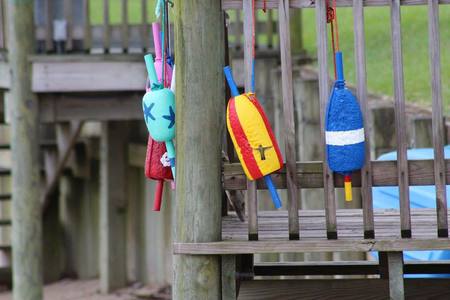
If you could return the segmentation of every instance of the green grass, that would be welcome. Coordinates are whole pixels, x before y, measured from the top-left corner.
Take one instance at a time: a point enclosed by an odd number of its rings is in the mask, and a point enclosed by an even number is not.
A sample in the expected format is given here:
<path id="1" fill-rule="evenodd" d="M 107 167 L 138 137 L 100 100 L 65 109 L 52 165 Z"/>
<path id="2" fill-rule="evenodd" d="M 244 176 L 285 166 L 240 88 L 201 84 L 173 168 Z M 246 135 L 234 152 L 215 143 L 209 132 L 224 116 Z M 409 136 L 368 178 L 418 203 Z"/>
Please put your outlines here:
<path id="1" fill-rule="evenodd" d="M 403 53 L 406 100 L 428 106 L 431 102 L 431 93 L 428 48 L 428 14 L 426 6 L 404 6 L 402 10 L 402 25 Z M 373 7 L 365 9 L 366 53 L 368 88 L 370 92 L 389 95 L 393 94 L 392 62 L 390 26 L 390 13 L 387 7 Z M 442 79 L 444 107 L 448 114 L 450 111 L 450 55 L 450 6 L 446 5 L 440 5 L 440 14 Z M 345 73 L 348 82 L 354 84 L 355 78 L 353 19 L 351 8 L 339 8 L 338 12 L 341 49 L 344 53 Z M 315 56 L 316 50 L 315 9 L 303 9 L 304 44 L 308 52 Z M 103 20 L 103 0 L 90 0 L 91 22 L 94 24 L 101 24 Z M 141 23 L 141 1 L 135 0 L 129 0 L 129 21 L 136 24 Z M 113 24 L 117 24 L 121 22 L 120 0 L 110 0 L 110 19 Z M 156 20 L 154 13 L 155 0 L 147 0 L 149 22 Z M 258 35 L 258 42 L 263 43 L 268 39 L 263 35 Z M 264 20 L 268 17 L 259 10 L 258 19 Z M 236 19 L 234 12 L 230 12 L 231 21 Z M 332 59 L 330 55 L 329 60 L 332 66 Z M 277 43 L 277 35 L 274 42 Z"/>
<path id="2" fill-rule="evenodd" d="M 428 19 L 427 7 L 412 6 L 410 7 L 402 7 L 402 39 L 406 100 L 428 106 L 431 102 L 431 95 L 428 48 Z M 388 8 L 367 8 L 365 12 L 366 56 L 368 88 L 370 92 L 393 95 L 392 60 L 390 26 L 390 13 Z M 354 38 L 352 8 L 343 8 L 338 10 L 340 42 L 341 49 L 344 53 L 345 71 L 347 79 L 350 83 L 355 83 Z M 450 112 L 450 87 L 448 83 L 450 79 L 450 30 L 450 6 L 441 5 L 440 10 L 442 80 L 444 107 L 446 111 Z M 316 53 L 315 11 L 304 9 L 304 45 L 310 53 Z M 306 26 L 308 24 L 313 26 Z"/>

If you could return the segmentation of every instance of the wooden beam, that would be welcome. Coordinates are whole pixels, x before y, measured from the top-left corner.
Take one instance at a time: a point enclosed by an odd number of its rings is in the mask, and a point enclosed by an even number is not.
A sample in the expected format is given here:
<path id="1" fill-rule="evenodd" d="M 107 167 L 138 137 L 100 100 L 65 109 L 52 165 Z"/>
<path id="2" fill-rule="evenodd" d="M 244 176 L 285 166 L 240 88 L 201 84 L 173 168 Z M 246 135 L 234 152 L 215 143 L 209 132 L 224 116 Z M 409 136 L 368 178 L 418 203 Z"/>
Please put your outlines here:
<path id="1" fill-rule="evenodd" d="M 315 8 L 317 1 L 307 0 L 290 0 L 290 8 Z M 242 0 L 222 0 L 222 10 L 235 9 L 242 9 Z M 364 0 L 364 6 L 389 6 L 392 0 Z M 426 5 L 428 0 L 402 0 L 400 5 Z M 353 0 L 337 0 L 337 7 L 351 7 L 353 4 Z M 266 0 L 266 5 L 268 9 L 277 9 L 279 0 Z M 263 8 L 264 0 L 256 0 L 256 7 L 259 9 Z M 450 0 L 439 0 L 439 4 L 450 4 Z"/>
<path id="2" fill-rule="evenodd" d="M 83 123 L 79 121 L 75 121 L 71 123 L 57 124 L 56 126 L 58 154 L 57 158 L 56 163 L 53 170 L 51 170 L 51 174 L 47 174 L 47 179 L 45 189 L 42 195 L 42 210 L 45 211 L 48 206 L 51 199 L 51 195 L 56 187 L 59 179 L 66 165 L 72 151 L 79 136 L 81 132 Z"/>
<path id="3" fill-rule="evenodd" d="M 72 93 L 59 94 L 41 94 L 39 98 L 40 122 L 62 122 L 92 120 L 102 121 L 113 120 L 141 120 L 143 116 L 141 106 L 136 104 L 142 100 L 142 92 L 117 92 L 113 94 L 107 93 L 71 94 Z"/>
<path id="4" fill-rule="evenodd" d="M 9 63 L 12 71 L 10 96 L 11 122 L 12 182 L 12 218 L 13 224 L 12 228 L 13 266 L 14 271 L 13 286 L 13 299 L 20 300 L 42 299 L 43 294 L 42 289 L 43 274 L 42 263 L 42 220 L 40 212 L 40 190 L 38 128 L 38 105 L 37 100 L 31 89 L 31 65 L 27 57 L 34 52 L 34 1 L 29 0 L 21 1 L 8 1 L 8 29 Z"/>
<path id="5" fill-rule="evenodd" d="M 101 142 L 101 146 L 100 201 L 100 288 L 102 293 L 108 293 L 118 288 L 126 286 L 126 240 L 125 236 L 126 226 L 126 172 L 127 168 L 126 159 L 126 143 L 127 131 L 125 125 L 119 122 L 106 122 L 102 125 Z"/>
<path id="6" fill-rule="evenodd" d="M 322 162 L 297 162 L 297 179 L 300 188 L 319 188 L 323 187 L 323 175 Z M 396 161 L 371 161 L 372 175 L 372 180 L 373 186 L 398 186 L 397 171 L 397 165 Z M 434 177 L 433 160 L 411 160 L 408 165 L 409 169 L 409 183 L 411 186 L 424 185 L 434 185 Z M 246 188 L 244 171 L 239 163 L 232 164 L 224 164 L 224 188 L 228 190 L 245 190 Z M 277 188 L 282 189 L 287 188 L 286 175 L 286 170 L 284 168 L 272 175 L 273 181 Z M 360 173 L 355 173 L 352 177 L 354 187 L 361 187 L 361 178 Z M 338 187 L 343 187 L 343 176 L 334 173 L 334 184 Z M 450 161 L 448 158 L 445 162 L 446 170 L 445 175 L 447 184 L 450 184 Z M 265 189 L 265 185 L 262 180 L 257 182 L 258 189 Z"/>
<path id="7" fill-rule="evenodd" d="M 450 240 L 446 239 L 435 238 L 435 239 L 363 239 L 356 240 L 352 239 L 325 240 L 325 239 L 295 241 L 291 240 L 240 241 L 203 242 L 195 243 L 174 243 L 174 254 L 207 255 L 250 254 L 277 253 L 295 253 L 318 252 L 359 252 L 382 251 L 402 251 L 425 250 L 448 250 L 450 246 Z"/>
<path id="8" fill-rule="evenodd" d="M 174 224 L 177 242 L 188 242 L 216 241 L 220 240 L 222 191 L 220 174 L 222 153 L 221 145 L 223 140 L 225 108 L 223 101 L 224 93 L 224 79 L 222 71 L 224 64 L 224 20 L 219 1 L 199 0 L 191 0 L 175 6 L 176 18 L 175 25 L 176 78 L 177 86 L 176 90 L 177 108 L 176 114 L 177 138 L 176 216 Z M 183 300 L 204 299 L 221 299 L 221 287 L 220 258 L 212 256 L 176 256 L 174 262 L 173 299 Z M 203 122 L 198 122 L 198 116 L 202 116 Z M 201 76 L 192 76 L 192 74 L 201 74 Z"/>

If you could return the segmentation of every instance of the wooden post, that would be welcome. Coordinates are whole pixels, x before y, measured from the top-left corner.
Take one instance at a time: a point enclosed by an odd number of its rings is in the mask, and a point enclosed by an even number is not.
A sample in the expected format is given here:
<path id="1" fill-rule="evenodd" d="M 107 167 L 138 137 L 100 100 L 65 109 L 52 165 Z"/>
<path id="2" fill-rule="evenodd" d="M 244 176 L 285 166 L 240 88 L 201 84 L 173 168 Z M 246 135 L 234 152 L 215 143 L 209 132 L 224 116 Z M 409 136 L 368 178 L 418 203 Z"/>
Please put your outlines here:
<path id="1" fill-rule="evenodd" d="M 10 93 L 12 137 L 11 141 L 12 153 L 12 174 L 13 187 L 12 218 L 13 224 L 12 231 L 13 265 L 14 272 L 13 283 L 14 289 L 13 294 L 14 300 L 42 299 L 42 233 L 40 195 L 40 185 L 38 147 L 38 103 L 31 90 L 31 65 L 27 57 L 34 52 L 34 15 L 33 10 L 34 0 L 22 0 L 20 1 L 8 1 L 8 13 L 9 32 L 8 36 L 9 58 L 12 76 Z"/>
<path id="2" fill-rule="evenodd" d="M 224 79 L 222 70 L 224 63 L 224 42 L 223 15 L 220 1 L 200 0 L 181 1 L 175 6 L 176 14 L 176 35 L 175 46 L 177 55 L 176 82 L 180 83 L 176 89 L 177 109 L 176 113 L 177 135 L 176 213 L 175 222 L 176 242 L 194 243 L 221 240 L 221 201 L 222 197 L 221 178 L 221 148 L 224 131 L 224 120 L 225 112 L 223 103 L 224 91 Z M 221 299 L 220 257 L 210 255 L 192 256 L 182 255 L 174 257 L 174 267 L 173 299 Z M 198 122 L 199 115 L 202 121 Z"/>
<path id="3" fill-rule="evenodd" d="M 387 258 L 389 277 L 389 289 L 390 299 L 395 300 L 401 300 L 405 298 L 404 291 L 403 267 L 403 252 L 387 252 Z"/>
<path id="4" fill-rule="evenodd" d="M 100 209 L 100 288 L 103 293 L 107 293 L 115 289 L 125 286 L 126 282 L 126 247 L 125 243 L 126 221 L 126 172 L 127 168 L 126 151 L 127 147 L 126 140 L 126 129 L 124 124 L 119 122 L 107 122 L 102 125 L 101 148 L 101 165 L 100 178 L 101 182 Z"/>

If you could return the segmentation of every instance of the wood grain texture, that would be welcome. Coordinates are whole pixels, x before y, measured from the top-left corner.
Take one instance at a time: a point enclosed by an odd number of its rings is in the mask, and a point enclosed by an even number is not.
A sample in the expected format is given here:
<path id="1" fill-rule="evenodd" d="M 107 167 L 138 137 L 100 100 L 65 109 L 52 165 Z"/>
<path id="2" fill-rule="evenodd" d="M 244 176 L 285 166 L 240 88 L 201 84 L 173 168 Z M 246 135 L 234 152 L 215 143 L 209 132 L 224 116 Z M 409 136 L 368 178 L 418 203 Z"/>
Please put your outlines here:
<path id="1" fill-rule="evenodd" d="M 318 1 L 316 8 L 316 21 L 317 43 L 317 51 L 319 75 L 319 87 L 320 109 L 321 138 L 323 150 L 326 146 L 325 139 L 325 114 L 330 92 L 328 69 L 328 51 L 327 16 L 325 1 Z M 327 230 L 329 238 L 337 238 L 336 217 L 336 205 L 333 181 L 333 175 L 327 164 L 323 164 L 323 176 L 325 199 L 325 207 L 327 214 Z M 325 150 L 323 162 L 327 160 L 327 155 Z"/>
<path id="2" fill-rule="evenodd" d="M 387 258 L 389 278 L 389 293 L 390 299 L 395 300 L 403 300 L 405 297 L 404 287 L 403 270 L 403 252 L 387 252 Z"/>
<path id="3" fill-rule="evenodd" d="M 232 241 L 193 243 L 174 243 L 174 254 L 184 254 L 195 255 L 201 257 L 207 255 L 255 254 L 274 253 L 338 252 L 359 252 L 382 251 L 402 251 L 425 250 L 448 250 L 450 243 L 447 239 L 428 239 L 424 240 L 414 239 L 377 239 L 373 240 L 369 239 L 363 239 L 353 240 L 343 239 L 333 240 L 321 239 L 316 241 L 312 240 L 304 240 L 296 241 L 288 240 L 286 236 L 286 240 L 246 241 Z"/>
<path id="4" fill-rule="evenodd" d="M 244 82 L 245 92 L 256 92 L 252 90 L 252 80 L 253 58 L 253 48 L 253 30 L 252 32 L 253 24 L 253 11 L 252 0 L 244 0 L 243 5 L 243 23 L 244 45 Z M 249 226 L 248 231 L 249 239 L 254 240 L 258 240 L 258 209 L 257 200 L 258 202 L 257 193 L 256 182 L 247 179 L 247 189 L 246 198 L 248 210 Z"/>
<path id="5" fill-rule="evenodd" d="M 242 283 L 239 299 L 246 300 L 276 300 L 280 299 L 287 300 L 306 299 L 304 300 L 321 299 L 347 299 L 351 300 L 364 299 L 370 300 L 383 299 L 389 299 L 389 284 L 388 280 L 373 279 L 344 279 L 308 280 L 270 280 L 246 281 Z M 421 299 L 447 299 L 450 292 L 449 283 L 448 279 L 405 279 L 405 293 L 406 299 L 420 300 Z"/>
<path id="6" fill-rule="evenodd" d="M 369 105 L 367 97 L 367 75 L 366 68 L 365 45 L 364 13 L 363 2 L 359 0 L 354 0 L 353 3 L 354 30 L 355 44 L 355 60 L 357 84 L 357 95 L 363 114 L 365 132 L 365 164 L 361 172 L 361 178 L 362 186 L 361 190 L 362 198 L 362 204 L 364 215 L 364 228 L 366 237 L 370 238 L 374 238 L 373 232 L 374 228 L 373 214 L 371 160 L 370 125 L 371 123 Z"/>
<path id="7" fill-rule="evenodd" d="M 223 15 L 219 1 L 191 0 L 177 2 L 175 6 L 175 25 L 176 80 L 177 84 L 176 95 L 177 168 L 176 197 L 175 238 L 177 242 L 195 242 L 220 241 L 222 192 L 220 175 L 222 162 L 222 143 L 225 132 L 224 79 L 223 73 L 224 61 L 224 40 Z M 220 299 L 221 289 L 220 258 L 212 256 L 178 256 L 174 258 L 173 300 Z M 202 116 L 203 122 L 198 122 L 198 116 Z"/>
<path id="8" fill-rule="evenodd" d="M 405 102 L 404 85 L 402 44 L 401 23 L 400 0 L 392 0 L 391 5 L 391 32 L 392 54 L 393 64 L 394 86 L 395 127 L 397 142 L 397 165 L 398 163 L 397 173 L 399 189 L 400 206 L 402 213 L 402 229 L 404 237 L 409 237 L 411 228 L 410 215 L 409 183 L 407 153 L 407 135 Z"/>
<path id="9" fill-rule="evenodd" d="M 100 289 L 102 293 L 109 293 L 114 290 L 126 286 L 126 245 L 125 241 L 126 229 L 126 209 L 127 205 L 126 180 L 126 145 L 127 129 L 125 124 L 118 122 L 106 122 L 102 124 L 101 140 L 100 175 L 100 252 L 99 256 L 100 266 Z"/>
<path id="10" fill-rule="evenodd" d="M 258 233 L 261 240 L 276 240 L 285 241 L 288 237 L 288 223 L 286 211 L 278 212 L 271 212 L 265 211 L 260 213 L 259 220 L 259 229 Z M 337 210 L 337 216 L 338 232 L 340 235 L 340 239 L 351 240 L 364 239 L 363 219 L 361 209 L 349 209 L 347 210 Z M 307 240 L 321 240 L 326 238 L 325 214 L 324 210 L 300 210 L 299 215 L 300 235 Z M 374 229 L 378 239 L 400 239 L 401 235 L 399 210 L 374 210 L 375 227 Z M 434 209 L 414 209 L 412 216 L 412 237 L 415 239 L 437 239 L 436 214 Z M 223 218 L 222 225 L 222 239 L 226 241 L 247 241 L 248 239 L 246 232 L 246 223 L 239 220 L 235 214 L 230 213 L 230 215 Z"/>
<path id="11" fill-rule="evenodd" d="M 293 84 L 292 79 L 292 69 L 290 21 L 289 0 L 281 0 L 279 3 L 278 15 L 281 59 L 281 74 L 283 107 L 284 127 L 286 170 L 288 204 L 287 208 L 289 215 L 289 230 L 290 238 L 295 239 L 299 239 L 298 210 L 300 202 L 297 182 L 296 169 L 296 139 L 294 113 Z"/>
<path id="12" fill-rule="evenodd" d="M 429 31 L 430 74 L 431 72 L 432 101 L 432 130 L 434 154 L 434 172 L 436 191 L 436 203 L 438 223 L 438 231 L 440 236 L 444 237 L 448 237 L 447 206 L 445 172 L 444 139 L 444 122 L 443 113 L 444 109 L 442 99 L 441 65 L 440 44 L 439 17 L 439 3 L 435 0 L 428 0 L 428 7 Z"/>
<path id="13" fill-rule="evenodd" d="M 6 47 L 6 39 L 5 30 L 7 22 L 6 17 L 5 19 L 6 13 L 5 15 L 6 7 L 4 1 L 0 1 L 0 49 L 5 49 Z"/>
<path id="14" fill-rule="evenodd" d="M 11 86 L 8 105 L 10 105 L 12 169 L 12 243 L 13 251 L 12 255 L 13 281 L 13 299 L 42 299 L 43 270 L 42 247 L 43 243 L 40 193 L 40 178 L 39 147 L 38 105 L 37 100 L 31 89 L 31 64 L 27 57 L 34 52 L 34 1 L 30 0 L 8 1 L 7 11 L 8 17 L 8 32 L 9 62 L 11 70 Z"/>
<path id="15" fill-rule="evenodd" d="M 318 1 L 304 0 L 291 0 L 289 4 L 291 8 L 314 8 Z M 242 9 L 243 0 L 222 0 L 222 9 Z M 364 0 L 364 6 L 389 6 L 392 0 Z M 427 4 L 427 0 L 402 0 L 400 5 L 423 5 Z M 337 7 L 351 7 L 353 4 L 353 0 L 337 0 Z M 278 6 L 278 0 L 266 0 L 267 8 L 272 9 L 276 9 Z M 256 7 L 260 9 L 263 7 L 263 0 L 256 0 Z M 439 4 L 450 4 L 450 0 L 439 0 Z"/>
<path id="16" fill-rule="evenodd" d="M 297 162 L 297 179 L 300 188 L 319 188 L 323 187 L 323 162 Z M 398 168 L 396 161 L 372 161 L 371 164 L 373 186 L 398 186 L 397 170 Z M 433 160 L 411 160 L 408 165 L 409 184 L 413 186 L 418 185 L 434 185 L 434 173 Z M 236 163 L 234 164 L 224 164 L 224 188 L 228 190 L 246 190 L 245 174 L 240 164 Z M 272 178 L 277 189 L 283 189 L 287 187 L 286 178 L 286 170 L 284 168 L 272 174 Z M 352 177 L 354 187 L 361 187 L 361 173 L 355 172 Z M 335 173 L 333 179 L 335 187 L 343 187 L 343 176 Z M 448 185 L 450 182 L 450 160 L 445 160 L 446 168 L 445 177 Z M 258 180 L 257 185 L 258 189 L 266 189 L 262 180 Z"/>

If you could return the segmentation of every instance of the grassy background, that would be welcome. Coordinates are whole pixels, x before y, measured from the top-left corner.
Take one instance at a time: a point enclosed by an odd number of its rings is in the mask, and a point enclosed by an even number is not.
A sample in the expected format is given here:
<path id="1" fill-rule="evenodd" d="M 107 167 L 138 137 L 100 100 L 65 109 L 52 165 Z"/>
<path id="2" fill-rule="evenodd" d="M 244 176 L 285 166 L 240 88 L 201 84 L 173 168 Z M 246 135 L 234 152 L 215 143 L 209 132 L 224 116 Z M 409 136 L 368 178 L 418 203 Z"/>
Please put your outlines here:
<path id="1" fill-rule="evenodd" d="M 426 6 L 408 6 L 402 8 L 402 38 L 405 84 L 406 100 L 426 105 L 431 103 L 431 93 L 428 48 L 428 12 Z M 390 26 L 390 13 L 389 8 L 365 8 L 366 55 L 368 83 L 368 87 L 370 91 L 389 95 L 393 94 L 392 60 Z M 340 36 L 340 45 L 344 55 L 346 77 L 349 82 L 355 83 L 355 75 L 353 17 L 351 8 L 343 8 L 338 10 L 338 16 Z M 450 87 L 448 83 L 450 79 L 450 34 L 450 6 L 440 5 L 440 12 L 442 82 L 444 106 L 446 111 L 450 113 Z M 304 44 L 309 53 L 316 53 L 316 39 L 315 26 L 306 26 L 306 24 L 315 24 L 315 10 L 304 10 Z"/>
<path id="2" fill-rule="evenodd" d="M 405 90 L 407 100 L 428 106 L 431 102 L 431 93 L 428 48 L 428 12 L 426 6 L 404 6 L 402 10 L 402 26 Z M 368 87 L 371 92 L 389 95 L 393 94 L 392 62 L 390 26 L 390 13 L 388 7 L 372 7 L 365 10 L 366 51 L 367 65 Z M 346 80 L 351 83 L 355 83 L 354 41 L 352 8 L 339 8 L 338 12 L 341 50 L 344 54 Z M 450 79 L 450 45 L 450 5 L 440 5 L 441 52 L 443 97 L 446 112 L 450 114 L 450 87 L 448 83 Z M 303 32 L 305 49 L 314 56 L 316 52 L 315 9 L 303 9 Z M 103 0 L 92 0 L 90 2 L 91 20 L 93 24 L 101 24 L 103 19 Z M 129 21 L 136 24 L 141 23 L 141 1 L 133 0 L 129 2 Z M 110 18 L 112 23 L 120 23 L 121 17 L 120 0 L 110 0 Z M 156 0 L 147 0 L 149 22 L 155 20 L 154 9 Z M 258 19 L 263 20 L 268 17 L 259 10 Z M 259 35 L 258 40 L 263 43 L 266 39 L 264 35 Z M 230 16 L 232 21 L 237 17 L 231 11 Z M 330 66 L 332 61 L 330 56 Z"/>

